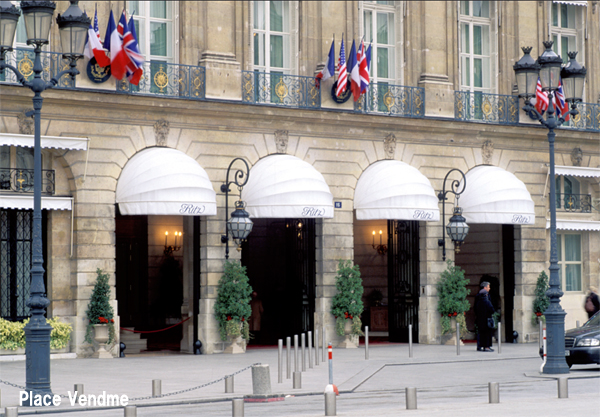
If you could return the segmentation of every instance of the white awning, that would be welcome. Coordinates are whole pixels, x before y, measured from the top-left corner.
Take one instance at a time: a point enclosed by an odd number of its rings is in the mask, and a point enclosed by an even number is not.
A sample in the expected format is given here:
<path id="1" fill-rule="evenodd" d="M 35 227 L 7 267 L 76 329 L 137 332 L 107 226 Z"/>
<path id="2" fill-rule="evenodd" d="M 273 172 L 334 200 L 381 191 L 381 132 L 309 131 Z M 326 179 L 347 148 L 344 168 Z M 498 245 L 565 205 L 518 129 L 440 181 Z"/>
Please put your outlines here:
<path id="1" fill-rule="evenodd" d="M 0 195 L 0 208 L 27 210 L 33 210 L 34 204 L 33 195 L 19 195 L 16 194 L 12 195 Z M 72 210 L 72 205 L 73 197 L 51 197 L 42 196 L 42 209 L 49 210 Z"/>
<path id="2" fill-rule="evenodd" d="M 250 170 L 248 181 L 242 192 L 242 198 L 246 203 L 246 209 L 252 218 L 333 218 L 333 197 L 323 176 L 310 164 L 294 156 L 281 154 L 268 156 L 258 161 Z"/>
<path id="3" fill-rule="evenodd" d="M 535 218 L 534 203 L 524 183 L 513 174 L 501 168 L 494 166 L 482 165 L 474 168 L 466 173 L 466 187 L 459 200 L 459 206 L 463 208 L 463 215 L 469 223 L 512 224 L 535 224 Z"/>
<path id="4" fill-rule="evenodd" d="M 558 220 L 557 218 L 556 224 L 557 230 L 565 230 L 588 231 L 600 231 L 600 221 L 578 220 Z M 550 229 L 550 221 L 548 218 L 546 224 L 546 229 Z"/>
<path id="5" fill-rule="evenodd" d="M 600 177 L 600 168 L 583 167 L 571 166 L 561 166 L 555 165 L 555 175 L 569 176 L 580 177 Z"/>
<path id="6" fill-rule="evenodd" d="M 87 150 L 89 138 L 83 138 L 62 137 L 48 136 L 41 136 L 41 148 L 48 148 L 64 149 L 75 150 Z M 0 133 L 0 145 L 30 147 L 34 147 L 34 135 L 27 135 L 7 133 Z"/>
<path id="7" fill-rule="evenodd" d="M 128 215 L 216 215 L 216 194 L 205 170 L 192 158 L 180 151 L 174 149 L 159 147 L 154 147 L 143 150 L 132 157 L 126 164 L 117 183 L 116 198 L 121 214 Z"/>
<path id="8" fill-rule="evenodd" d="M 587 7 L 587 1 L 583 0 L 577 1 L 579 0 L 554 0 L 553 3 L 558 3 L 571 5 Z"/>
<path id="9" fill-rule="evenodd" d="M 394 160 L 384 160 L 372 164 L 363 172 L 358 181 L 354 195 L 354 204 L 357 220 L 380 219 L 413 220 L 439 221 L 440 216 L 439 212 L 438 199 L 430 182 L 419 170 L 403 162 Z"/>

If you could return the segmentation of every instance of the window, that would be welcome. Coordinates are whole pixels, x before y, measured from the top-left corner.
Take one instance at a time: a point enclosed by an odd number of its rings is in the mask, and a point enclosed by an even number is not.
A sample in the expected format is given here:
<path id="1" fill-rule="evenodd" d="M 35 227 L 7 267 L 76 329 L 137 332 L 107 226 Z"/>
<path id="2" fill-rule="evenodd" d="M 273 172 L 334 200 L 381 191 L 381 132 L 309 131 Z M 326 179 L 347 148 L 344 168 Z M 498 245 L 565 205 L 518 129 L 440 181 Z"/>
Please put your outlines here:
<path id="1" fill-rule="evenodd" d="M 588 196 L 582 194 L 580 182 L 575 178 L 571 176 L 556 176 L 556 208 L 571 211 L 580 210 L 586 205 L 588 201 Z"/>
<path id="2" fill-rule="evenodd" d="M 396 42 L 395 29 L 395 9 L 393 1 L 365 1 L 363 4 L 364 8 L 363 12 L 364 34 L 365 48 L 372 44 L 370 76 L 371 82 L 380 83 L 388 83 L 395 84 L 396 80 L 395 47 Z M 346 48 L 351 48 L 351 43 Z"/>
<path id="3" fill-rule="evenodd" d="M 461 90 L 473 92 L 491 93 L 494 89 L 492 75 L 495 64 L 492 59 L 493 55 L 492 40 L 493 27 L 491 2 L 485 1 L 460 1 L 459 25 L 460 33 L 460 56 Z"/>
<path id="4" fill-rule="evenodd" d="M 568 57 L 567 52 L 578 51 L 577 42 L 576 17 L 578 10 L 577 6 L 565 4 L 553 3 L 551 13 L 551 38 L 554 42 L 553 47 L 554 52 L 561 56 L 564 63 L 568 62 Z"/>
<path id="5" fill-rule="evenodd" d="M 289 74 L 291 69 L 291 62 L 290 55 L 291 45 L 290 26 L 291 22 L 290 13 L 290 2 L 286 1 L 255 1 L 253 13 L 253 34 L 254 42 L 253 47 L 254 57 L 253 61 L 255 71 L 270 73 Z"/>
<path id="6" fill-rule="evenodd" d="M 138 37 L 138 42 L 141 53 L 145 56 L 146 61 L 168 63 L 174 63 L 176 56 L 174 37 L 174 9 L 178 2 L 160 1 L 129 1 L 129 13 L 133 14 L 134 18 L 135 27 Z"/>
<path id="7" fill-rule="evenodd" d="M 572 291 L 581 291 L 582 287 L 581 282 L 582 273 L 581 238 L 581 234 L 575 234 L 559 233 L 557 236 L 557 246 L 559 270 L 559 276 L 562 289 L 567 292 Z"/>
<path id="8" fill-rule="evenodd" d="M 0 146 L 0 190 L 19 190 L 24 191 L 32 190 L 34 178 L 33 172 L 34 166 L 34 149 L 29 147 L 7 146 Z"/>

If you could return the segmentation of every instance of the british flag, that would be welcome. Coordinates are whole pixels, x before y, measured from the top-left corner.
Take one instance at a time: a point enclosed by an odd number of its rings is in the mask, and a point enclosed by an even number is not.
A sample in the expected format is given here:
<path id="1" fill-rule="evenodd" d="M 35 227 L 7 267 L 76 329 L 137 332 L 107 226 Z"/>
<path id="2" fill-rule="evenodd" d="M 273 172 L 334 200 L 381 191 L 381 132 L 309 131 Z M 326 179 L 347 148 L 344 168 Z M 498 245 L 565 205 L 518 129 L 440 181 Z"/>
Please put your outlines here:
<path id="1" fill-rule="evenodd" d="M 128 24 L 125 11 L 124 9 L 117 28 L 119 35 L 122 40 L 122 46 L 125 51 L 128 58 L 125 69 L 126 69 L 126 76 L 131 84 L 138 85 L 142 75 L 143 75 L 143 69 L 144 57 L 140 52 L 136 34 L 133 16 L 130 19 Z"/>
<path id="2" fill-rule="evenodd" d="M 564 120 L 567 121 L 569 120 L 570 116 L 568 113 L 569 109 L 568 108 L 568 104 L 565 99 L 562 80 L 560 80 L 558 89 L 555 93 L 555 102 L 557 117 L 564 115 Z"/>

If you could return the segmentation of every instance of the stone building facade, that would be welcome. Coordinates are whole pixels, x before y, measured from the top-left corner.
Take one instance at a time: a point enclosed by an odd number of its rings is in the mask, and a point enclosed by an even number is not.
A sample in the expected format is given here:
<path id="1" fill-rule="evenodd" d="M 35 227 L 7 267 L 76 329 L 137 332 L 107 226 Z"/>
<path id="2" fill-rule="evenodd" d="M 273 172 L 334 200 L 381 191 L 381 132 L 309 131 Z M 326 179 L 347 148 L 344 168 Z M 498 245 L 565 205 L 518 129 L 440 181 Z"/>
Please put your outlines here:
<path id="1" fill-rule="evenodd" d="M 476 219 L 459 254 L 446 238 L 447 256 L 465 269 L 473 296 L 483 275 L 496 277 L 506 341 L 517 331 L 519 343 L 537 340 L 537 328 L 531 320 L 536 279 L 549 265 L 549 159 L 547 130 L 528 117 L 516 101 L 513 65 L 522 55 L 522 46 L 532 46 L 534 58 L 542 52 L 542 41 L 555 38 L 559 52 L 579 50 L 578 61 L 588 68 L 582 116 L 556 133 L 557 184 L 561 274 L 567 329 L 584 320 L 583 300 L 589 285 L 600 286 L 600 127 L 600 13 L 598 2 L 524 1 L 488 2 L 401 1 L 283 2 L 133 2 L 113 1 L 96 4 L 102 35 L 111 9 L 117 17 L 124 8 L 135 15 L 140 45 L 146 57 L 144 78 L 138 87 L 111 78 L 101 83 L 93 82 L 87 59 L 81 60 L 76 84 L 44 92 L 42 135 L 88 139 L 85 149 L 50 147 L 43 149 L 43 168 L 55 171 L 54 195 L 73 199 L 69 210 L 45 210 L 45 265 L 49 313 L 73 324 L 72 350 L 85 357 L 91 350 L 84 340 L 88 299 L 99 267 L 111 274 L 113 304 L 121 327 L 164 327 L 185 320 L 179 343 L 183 352 L 191 352 L 194 339 L 202 340 L 204 353 L 223 351 L 213 310 L 216 288 L 224 266 L 225 196 L 220 190 L 232 159 L 242 157 L 250 166 L 250 182 L 270 160 L 276 166 L 247 191 L 272 193 L 282 206 L 311 203 L 317 192 L 305 187 L 313 178 L 331 194 L 324 210 L 297 214 L 273 203 L 270 216 L 258 206 L 249 207 L 256 228 L 240 252 L 231 244 L 230 258 L 242 260 L 265 305 L 263 335 L 268 341 L 323 326 L 334 335 L 334 317 L 329 313 L 339 258 L 360 264 L 365 287 L 365 324 L 386 325 L 391 340 L 403 341 L 411 323 L 418 343 L 442 343 L 435 283 L 446 266 L 438 243 L 456 200 L 448 199 L 443 220 L 437 196 L 450 169 L 459 169 L 478 186 L 458 202 L 501 200 L 513 221 L 491 210 L 486 220 Z M 315 85 L 314 76 L 323 67 L 334 38 L 337 63 L 342 37 L 348 54 L 353 40 L 373 41 L 370 94 L 358 101 L 335 102 L 330 94 L 335 77 Z M 431 202 L 412 209 L 411 216 L 394 217 L 400 208 L 391 206 L 388 214 L 359 214 L 356 191 L 368 168 L 395 161 L 364 189 L 405 190 L 423 176 Z M 31 108 L 31 92 L 6 78 L 0 86 L 0 131 L 8 137 L 32 133 L 25 111 Z M 202 169 L 214 194 L 216 213 L 181 209 L 181 196 L 196 195 L 197 190 L 187 188 L 185 168 L 190 158 Z M 6 219 L 23 209 L 13 198 L 23 190 L 0 189 L 0 209 Z M 3 169 L 17 168 L 21 147 L 3 141 Z M 127 212 L 121 204 L 142 188 L 154 197 Z M 170 255 L 177 263 L 166 264 L 165 246 L 173 245 L 172 232 L 182 232 L 181 248 Z M 60 52 L 58 28 L 54 25 L 47 53 Z M 167 204 L 172 195 L 180 211 L 152 209 L 153 204 Z M 291 171 L 301 183 L 276 183 Z M 1 267 L 3 291 L 8 291 L 8 268 Z M 11 56 L 18 64 L 28 56 L 17 49 Z M 517 218 L 521 207 L 531 207 L 524 222 Z M 122 183 L 129 163 L 133 186 Z M 283 190 L 290 190 L 308 201 L 297 202 Z M 91 12 L 95 3 L 84 1 L 79 5 Z M 69 2 L 58 1 L 57 12 L 65 10 Z M 525 206 L 515 196 L 526 190 Z M 391 194 L 387 201 L 413 197 Z M 413 209 L 432 212 L 419 218 Z M 144 160 L 152 148 L 158 156 Z M 167 150 L 177 150 L 169 160 Z"/>

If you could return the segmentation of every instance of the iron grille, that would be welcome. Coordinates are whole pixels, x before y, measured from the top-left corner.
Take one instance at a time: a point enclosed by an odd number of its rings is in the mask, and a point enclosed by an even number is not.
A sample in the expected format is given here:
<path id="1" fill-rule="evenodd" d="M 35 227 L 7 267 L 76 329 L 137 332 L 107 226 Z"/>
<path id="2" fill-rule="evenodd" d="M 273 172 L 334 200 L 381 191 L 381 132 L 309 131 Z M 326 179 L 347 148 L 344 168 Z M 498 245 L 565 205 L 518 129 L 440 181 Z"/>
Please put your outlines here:
<path id="1" fill-rule="evenodd" d="M 8 168 L 0 168 L 0 191 L 11 191 L 23 193 L 34 193 L 34 169 Z M 55 170 L 42 170 L 42 194 L 54 195 L 55 191 Z"/>
<path id="2" fill-rule="evenodd" d="M 573 337 L 565 337 L 565 348 L 573 348 L 575 343 L 575 338 Z"/>

